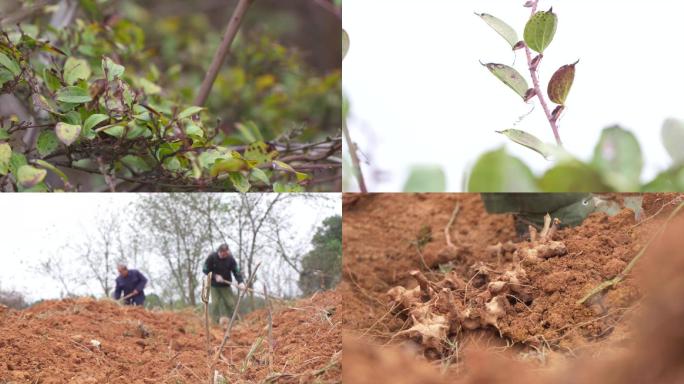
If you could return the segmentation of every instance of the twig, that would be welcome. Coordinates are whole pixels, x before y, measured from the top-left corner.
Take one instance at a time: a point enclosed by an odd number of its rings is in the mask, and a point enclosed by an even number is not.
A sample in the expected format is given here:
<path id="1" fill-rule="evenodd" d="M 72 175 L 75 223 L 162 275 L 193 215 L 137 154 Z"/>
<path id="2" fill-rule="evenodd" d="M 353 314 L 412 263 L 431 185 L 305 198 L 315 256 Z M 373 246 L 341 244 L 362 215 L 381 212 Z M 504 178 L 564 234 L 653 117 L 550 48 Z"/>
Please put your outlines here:
<path id="1" fill-rule="evenodd" d="M 240 27 L 245 14 L 247 10 L 254 0 L 239 0 L 226 29 L 223 39 L 219 47 L 214 56 L 213 60 L 201 85 L 198 95 L 194 101 L 194 105 L 198 106 L 202 106 L 206 101 L 215 81 L 221 66 L 227 55 Z"/>
<path id="2" fill-rule="evenodd" d="M 215 355 L 213 360 L 210 366 L 210 372 L 214 373 L 214 369 L 230 336 L 231 331 L 239 310 L 240 304 L 247 290 L 245 289 L 239 291 L 238 298 L 230 321 L 225 331 L 224 336 L 218 350 Z M 245 286 L 248 286 L 252 283 L 256 276 L 256 273 L 262 263 L 258 263 L 255 267 L 248 279 Z M 209 378 L 213 380 L 212 376 Z"/>
<path id="3" fill-rule="evenodd" d="M 212 276 L 212 272 L 209 272 L 206 277 L 204 281 L 201 298 L 204 304 L 204 310 L 205 330 L 206 338 L 207 358 L 209 359 L 211 356 L 210 333 L 209 332 L 209 323 L 208 306 L 211 286 Z"/>
<path id="4" fill-rule="evenodd" d="M 444 230 L 446 240 L 448 248 L 455 248 L 455 246 L 452 242 L 451 240 L 450 229 L 454 222 L 456 217 L 458 214 L 460 210 L 460 204 L 457 203 L 453 211 L 449 221 L 447 225 Z"/>
<path id="5" fill-rule="evenodd" d="M 326 11 L 332 14 L 341 20 L 342 16 L 341 9 L 333 4 L 333 3 L 327 0 L 313 0 L 314 3 Z"/>
<path id="6" fill-rule="evenodd" d="M 346 122 L 343 121 L 343 133 L 346 141 L 348 145 L 348 149 L 351 157 L 351 159 L 359 188 L 362 193 L 366 193 L 368 192 L 363 175 L 359 158 L 357 153 L 358 149 L 356 143 L 352 141 L 351 136 L 347 127 Z"/>
<path id="7" fill-rule="evenodd" d="M 116 192 L 116 185 L 113 179 L 109 173 L 107 172 L 106 167 L 101 157 L 97 157 L 97 162 L 99 166 L 99 170 L 103 177 L 110 190 L 110 192 Z"/>
<path id="8" fill-rule="evenodd" d="M 269 353 L 268 357 L 269 371 L 269 376 L 272 372 L 273 354 L 274 346 L 273 342 L 272 327 L 272 312 L 271 305 L 267 288 L 266 284 L 264 282 L 264 291 L 265 303 L 267 310 L 268 318 L 268 337 Z"/>
<path id="9" fill-rule="evenodd" d="M 529 69 L 534 86 L 535 94 L 539 100 L 553 131 L 558 146 L 562 146 L 562 142 L 560 136 L 557 121 L 553 116 L 542 91 L 537 71 L 538 66 L 540 61 L 534 62 L 535 61 L 532 57 L 532 53 L 529 47 L 525 44 L 525 50 Z M 531 0 L 530 2 L 531 14 L 534 15 L 536 13 L 538 5 L 538 0 Z M 539 54 L 542 58 L 543 55 Z"/>
<path id="10" fill-rule="evenodd" d="M 613 287 L 625 279 L 626 275 L 631 271 L 638 261 L 645 253 L 654 240 L 660 236 L 667 228 L 669 223 L 684 207 L 684 202 L 682 202 L 674 209 L 658 230 L 648 241 L 637 254 L 621 272 L 614 278 L 603 282 L 593 289 L 581 299 L 577 301 L 577 305 L 582 305 L 590 298 L 608 288 Z"/>

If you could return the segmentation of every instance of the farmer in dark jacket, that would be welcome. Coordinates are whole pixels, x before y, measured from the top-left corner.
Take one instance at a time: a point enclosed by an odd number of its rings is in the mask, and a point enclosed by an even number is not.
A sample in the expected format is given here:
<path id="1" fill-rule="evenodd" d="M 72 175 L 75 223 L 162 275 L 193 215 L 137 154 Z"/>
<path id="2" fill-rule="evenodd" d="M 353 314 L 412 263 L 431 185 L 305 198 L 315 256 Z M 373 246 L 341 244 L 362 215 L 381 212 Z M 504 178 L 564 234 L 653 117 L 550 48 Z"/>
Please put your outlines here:
<path id="1" fill-rule="evenodd" d="M 245 289 L 243 278 L 238 265 L 231 253 L 227 244 L 222 244 L 217 251 L 210 254 L 204 262 L 203 271 L 204 275 L 212 271 L 211 294 L 211 309 L 213 321 L 217 324 L 221 317 L 231 317 L 235 303 L 235 297 L 231 289 L 232 281 L 232 276 L 234 276 L 240 290 Z"/>
<path id="2" fill-rule="evenodd" d="M 144 290 L 147 280 L 143 274 L 137 270 L 133 269 L 128 269 L 125 264 L 121 264 L 117 265 L 119 275 L 116 279 L 116 285 L 114 293 L 114 299 L 119 300 L 123 292 L 123 300 L 125 305 L 143 305 L 145 300 Z"/>

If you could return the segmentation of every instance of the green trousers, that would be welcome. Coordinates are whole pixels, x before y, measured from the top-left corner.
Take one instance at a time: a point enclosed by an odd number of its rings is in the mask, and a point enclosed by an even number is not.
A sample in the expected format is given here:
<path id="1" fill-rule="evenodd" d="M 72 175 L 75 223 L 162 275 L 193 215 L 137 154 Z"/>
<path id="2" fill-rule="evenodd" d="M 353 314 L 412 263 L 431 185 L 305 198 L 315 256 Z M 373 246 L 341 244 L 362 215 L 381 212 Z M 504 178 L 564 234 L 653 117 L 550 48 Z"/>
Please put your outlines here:
<path id="1" fill-rule="evenodd" d="M 230 318 L 232 316 L 235 304 L 235 297 L 230 287 L 229 286 L 221 287 L 211 286 L 211 312 L 212 318 L 215 323 L 218 323 L 221 317 L 226 317 Z"/>

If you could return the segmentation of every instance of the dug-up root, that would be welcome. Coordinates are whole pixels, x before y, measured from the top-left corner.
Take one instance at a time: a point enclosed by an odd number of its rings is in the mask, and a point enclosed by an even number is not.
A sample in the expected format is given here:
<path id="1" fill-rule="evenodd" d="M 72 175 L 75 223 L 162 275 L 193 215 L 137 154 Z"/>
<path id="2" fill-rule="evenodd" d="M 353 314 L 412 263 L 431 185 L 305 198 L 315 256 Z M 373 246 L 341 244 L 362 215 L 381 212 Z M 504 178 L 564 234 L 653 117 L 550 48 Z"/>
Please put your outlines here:
<path id="1" fill-rule="evenodd" d="M 568 254 L 564 242 L 552 240 L 559 223 L 558 219 L 552 220 L 547 214 L 544 227 L 540 233 L 530 226 L 530 241 L 522 244 L 506 243 L 488 247 L 489 251 L 501 256 L 505 253 L 512 253 L 513 262 L 506 265 L 503 271 L 496 270 L 481 262 L 471 265 L 471 277 L 467 280 L 453 270 L 443 275 L 442 280 L 435 282 L 429 281 L 422 272 L 416 270 L 409 272 L 419 285 L 409 290 L 402 286 L 393 287 L 387 293 L 395 315 L 407 320 L 411 328 L 399 332 L 396 336 L 406 336 L 420 343 L 427 353 L 443 356 L 449 352 L 450 340 L 457 339 L 463 331 L 481 329 L 492 327 L 498 330 L 501 337 L 505 337 L 499 326 L 500 319 L 513 310 L 513 306 L 519 302 L 526 305 L 532 302 L 532 288 L 523 266 Z"/>

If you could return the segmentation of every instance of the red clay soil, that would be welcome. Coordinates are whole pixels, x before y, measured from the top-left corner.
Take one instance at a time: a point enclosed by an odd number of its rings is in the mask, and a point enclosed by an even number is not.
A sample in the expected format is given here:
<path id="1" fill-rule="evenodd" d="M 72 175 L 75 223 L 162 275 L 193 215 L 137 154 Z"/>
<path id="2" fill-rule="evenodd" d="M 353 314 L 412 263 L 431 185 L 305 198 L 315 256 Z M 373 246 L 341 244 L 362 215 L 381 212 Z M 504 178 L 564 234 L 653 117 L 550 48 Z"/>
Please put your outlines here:
<path id="1" fill-rule="evenodd" d="M 671 286 L 667 301 L 671 318 L 678 316 L 678 325 L 684 317 L 682 272 L 683 247 L 670 246 L 678 254 L 650 251 L 621 283 L 589 301 L 585 306 L 576 302 L 598 284 L 617 275 L 645 244 L 683 197 L 675 194 L 645 195 L 641 222 L 636 223 L 634 212 L 624 209 L 614 218 L 601 213 L 593 214 L 579 227 L 560 230 L 554 238 L 567 246 L 568 254 L 525 266 L 531 294 L 526 303 L 514 302 L 498 323 L 499 329 L 491 327 L 459 335 L 458 354 L 445 357 L 431 354 L 415 338 L 399 333 L 410 326 L 410 320 L 391 313 L 387 291 L 396 286 L 414 288 L 417 284 L 408 272 L 420 269 L 433 283 L 442 279 L 446 265 L 474 286 L 479 278 L 471 266 L 478 265 L 496 270 L 511 262 L 511 254 L 492 252 L 489 246 L 512 241 L 518 246 L 527 240 L 517 238 L 511 215 L 488 215 L 478 195 L 371 195 L 344 199 L 343 247 L 345 251 L 342 287 L 344 340 L 343 381 L 359 383 L 437 383 L 456 380 L 473 383 L 498 382 L 558 382 L 557 372 L 576 375 L 577 365 L 598 367 L 583 382 L 589 382 L 612 361 L 623 364 L 638 342 L 646 344 L 644 333 L 635 333 L 637 329 L 666 343 L 682 339 L 681 328 L 667 330 L 671 337 L 665 338 L 652 327 L 642 327 L 644 320 L 665 327 L 667 316 L 645 312 L 644 296 L 652 297 L 649 289 L 659 284 L 643 283 L 639 277 L 648 276 L 662 255 L 668 254 L 680 269 L 667 271 L 671 279 L 678 282 L 679 296 Z M 661 381 L 625 381 L 630 382 L 677 382 L 684 374 L 674 357 L 668 355 L 658 367 L 665 373 L 675 365 L 680 368 Z M 456 250 L 447 247 L 444 231 L 457 203 L 461 207 L 450 232 Z M 666 351 L 682 360 L 684 343 L 679 340 L 676 351 Z M 424 245 L 420 253 L 415 243 L 420 238 Z M 684 243 L 681 230 L 674 239 Z M 613 372 L 613 376 L 625 380 L 627 376 Z M 660 351 L 647 356 L 651 362 Z M 621 382 L 607 377 L 604 382 Z M 635 376 L 637 369 L 628 369 Z"/>
<path id="2" fill-rule="evenodd" d="M 202 317 L 190 312 L 149 311 L 142 308 L 123 307 L 112 301 L 80 298 L 44 302 L 22 311 L 18 311 L 0 307 L 0 383 L 128 383 L 191 383 L 208 382 L 206 342 Z M 271 370 L 268 363 L 267 313 L 263 310 L 255 311 L 236 325 L 217 368 L 230 383 L 251 382 L 339 382 L 341 374 L 339 361 L 341 346 L 339 306 L 340 296 L 334 290 L 282 305 L 275 305 L 272 326 L 274 348 Z M 217 326 L 211 329 L 211 343 L 213 352 L 217 349 L 223 334 Z M 264 337 L 247 360 L 246 356 L 259 337 Z"/>

